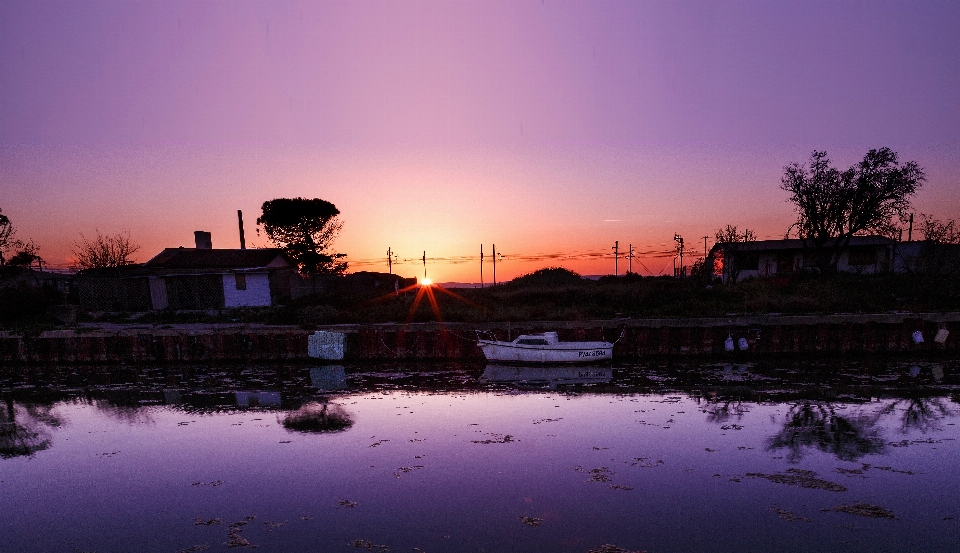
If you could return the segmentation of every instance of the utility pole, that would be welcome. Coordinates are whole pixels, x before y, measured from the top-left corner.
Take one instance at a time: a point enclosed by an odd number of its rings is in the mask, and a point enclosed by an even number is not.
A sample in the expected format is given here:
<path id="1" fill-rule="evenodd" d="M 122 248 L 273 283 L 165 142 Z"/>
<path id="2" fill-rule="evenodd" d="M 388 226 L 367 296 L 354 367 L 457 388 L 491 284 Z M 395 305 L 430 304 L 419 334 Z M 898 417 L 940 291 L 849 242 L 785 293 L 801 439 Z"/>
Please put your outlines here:
<path id="1" fill-rule="evenodd" d="M 679 276 L 683 277 L 682 276 L 684 268 L 683 263 L 683 256 L 684 242 L 683 237 L 676 233 L 675 234 L 674 239 L 677 243 L 677 247 L 679 255 Z M 676 268 L 674 272 L 677 272 Z"/>
<path id="2" fill-rule="evenodd" d="M 246 249 L 242 215 L 242 210 L 237 209 L 238 217 L 239 231 L 240 245 L 240 249 L 242 250 Z"/>
<path id="3" fill-rule="evenodd" d="M 392 274 L 392 264 L 393 256 L 391 247 L 388 247 L 387 253 L 388 261 L 388 270 L 389 274 Z"/>
<path id="4" fill-rule="evenodd" d="M 615 276 L 618 276 L 618 241 L 615 241 L 615 245 L 610 249 L 613 249 L 615 254 Z"/>
<path id="5" fill-rule="evenodd" d="M 703 254 L 704 260 L 706 260 L 707 254 L 707 244 L 708 236 L 704 236 L 703 238 L 704 240 L 704 247 Z"/>
<path id="6" fill-rule="evenodd" d="M 427 277 L 426 263 L 426 259 L 425 250 L 423 253 L 423 257 L 424 275 L 424 279 L 428 278 Z"/>
<path id="7" fill-rule="evenodd" d="M 497 255 L 496 251 L 495 244 L 493 244 L 493 252 L 492 256 L 493 260 L 493 284 L 495 287 L 497 282 L 496 279 L 496 267 Z"/>
<path id="8" fill-rule="evenodd" d="M 484 286 L 483 275 L 483 262 L 484 260 L 483 247 L 481 243 L 480 252 L 480 270 L 481 284 L 481 288 L 485 287 Z"/>
<path id="9" fill-rule="evenodd" d="M 629 267 L 628 272 L 632 273 L 632 265 L 633 253 L 632 242 L 629 246 Z"/>
<path id="10" fill-rule="evenodd" d="M 912 239 L 912 232 L 913 228 L 914 216 L 912 212 L 910 215 L 909 221 L 908 242 L 913 240 Z"/>

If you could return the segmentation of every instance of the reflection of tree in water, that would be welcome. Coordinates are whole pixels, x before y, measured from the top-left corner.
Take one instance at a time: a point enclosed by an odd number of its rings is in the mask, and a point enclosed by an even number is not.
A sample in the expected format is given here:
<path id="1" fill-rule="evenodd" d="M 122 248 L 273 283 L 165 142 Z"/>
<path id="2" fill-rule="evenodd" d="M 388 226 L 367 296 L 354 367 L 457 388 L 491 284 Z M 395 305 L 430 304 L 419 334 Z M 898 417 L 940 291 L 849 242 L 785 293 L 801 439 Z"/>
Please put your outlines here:
<path id="1" fill-rule="evenodd" d="M 768 450 L 786 449 L 788 461 L 797 462 L 803 457 L 805 449 L 812 448 L 835 455 L 840 460 L 853 461 L 868 454 L 879 453 L 884 448 L 884 442 L 875 426 L 876 420 L 862 417 L 854 418 L 841 416 L 837 414 L 832 404 L 808 401 L 791 406 L 786 416 L 786 421 L 782 430 L 768 440 Z"/>
<path id="2" fill-rule="evenodd" d="M 51 406 L 28 403 L 16 403 L 8 396 L 3 403 L 3 407 L 0 413 L 0 457 L 5 459 L 22 456 L 31 456 L 50 447 L 52 440 L 47 427 L 59 427 L 62 423 L 61 418 L 53 412 Z"/>
<path id="3" fill-rule="evenodd" d="M 947 397 L 927 397 L 915 396 L 907 398 L 897 399 L 884 406 L 878 415 L 887 415 L 902 411 L 901 420 L 901 431 L 906 432 L 912 428 L 923 432 L 940 430 L 940 420 L 953 415 L 957 412 L 949 405 Z"/>
<path id="4" fill-rule="evenodd" d="M 155 421 L 149 409 L 144 406 L 119 405 L 107 400 L 91 400 L 89 403 L 95 406 L 97 410 L 112 419 L 130 425 L 155 425 Z"/>
<path id="5" fill-rule="evenodd" d="M 739 421 L 749 410 L 745 404 L 738 398 L 734 399 L 729 397 L 723 398 L 719 396 L 714 398 L 708 398 L 704 410 L 707 422 L 721 424 L 728 422 L 732 417 Z"/>
<path id="6" fill-rule="evenodd" d="M 345 431 L 353 425 L 353 421 L 347 411 L 338 404 L 330 404 L 325 401 L 319 404 L 311 404 L 289 413 L 282 419 L 282 425 L 288 430 L 313 433 L 328 433 Z"/>

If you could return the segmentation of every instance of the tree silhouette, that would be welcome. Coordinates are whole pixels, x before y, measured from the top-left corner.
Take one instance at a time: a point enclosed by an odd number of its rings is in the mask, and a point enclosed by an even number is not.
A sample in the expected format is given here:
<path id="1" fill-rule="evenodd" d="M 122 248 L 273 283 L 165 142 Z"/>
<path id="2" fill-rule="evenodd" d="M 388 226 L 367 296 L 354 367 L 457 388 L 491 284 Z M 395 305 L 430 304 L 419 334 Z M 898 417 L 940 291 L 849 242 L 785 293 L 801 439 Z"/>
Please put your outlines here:
<path id="1" fill-rule="evenodd" d="M 113 235 L 102 235 L 97 229 L 95 238 L 88 240 L 82 233 L 80 240 L 74 243 L 72 251 L 76 259 L 75 266 L 80 269 L 107 268 L 124 266 L 135 262 L 130 257 L 140 249 L 140 245 L 132 241 L 128 231 L 120 232 Z"/>
<path id="2" fill-rule="evenodd" d="M 7 216 L 3 215 L 1 208 L 0 210 L 0 266 L 4 265 L 5 261 L 3 253 L 5 250 L 14 245 L 15 239 L 15 229 Z"/>
<path id="3" fill-rule="evenodd" d="M 960 244 L 960 227 L 955 220 L 951 219 L 946 221 L 942 221 L 933 217 L 932 215 L 920 213 L 920 228 L 925 240 L 939 244 Z"/>
<path id="4" fill-rule="evenodd" d="M 8 264 L 18 266 L 28 266 L 35 261 L 42 261 L 42 258 L 38 255 L 39 247 L 31 240 L 23 241 L 16 238 L 16 230 L 9 218 L 2 213 L 2 209 L 0 209 L 0 267 Z M 13 256 L 7 259 L 3 253 L 9 250 L 14 250 L 15 252 Z"/>
<path id="5" fill-rule="evenodd" d="M 284 249 L 297 263 L 301 271 L 325 274 L 343 274 L 347 268 L 347 262 L 342 260 L 346 255 L 329 252 L 343 225 L 338 218 L 340 212 L 333 203 L 317 198 L 309 199 L 297 198 L 280 198 L 264 202 L 262 206 L 262 215 L 256 220 L 269 239 L 279 247 Z"/>
<path id="6" fill-rule="evenodd" d="M 780 187 L 791 194 L 790 201 L 794 203 L 798 214 L 797 222 L 791 226 L 812 252 L 817 268 L 822 272 L 835 272 L 842 252 L 848 246 L 852 236 L 868 234 L 890 235 L 895 230 L 893 217 L 903 218 L 910 207 L 910 199 L 920 187 L 925 179 L 924 171 L 914 162 L 899 163 L 897 154 L 888 148 L 869 150 L 861 162 L 842 172 L 831 165 L 825 151 L 813 151 L 807 167 L 796 163 L 786 165 Z"/>

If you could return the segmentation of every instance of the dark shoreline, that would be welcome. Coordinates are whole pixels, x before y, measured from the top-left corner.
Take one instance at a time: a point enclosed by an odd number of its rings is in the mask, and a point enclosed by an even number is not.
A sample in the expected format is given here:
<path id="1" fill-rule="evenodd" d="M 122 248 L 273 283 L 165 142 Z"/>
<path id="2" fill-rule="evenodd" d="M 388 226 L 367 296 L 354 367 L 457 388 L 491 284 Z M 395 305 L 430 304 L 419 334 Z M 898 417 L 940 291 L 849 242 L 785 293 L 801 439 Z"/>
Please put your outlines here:
<path id="1" fill-rule="evenodd" d="M 478 334 L 510 340 L 520 334 L 556 330 L 563 341 L 604 340 L 615 342 L 614 359 L 629 360 L 654 356 L 741 359 L 783 356 L 866 354 L 952 355 L 960 349 L 960 312 L 943 313 L 921 313 L 735 316 L 712 318 L 678 318 L 468 323 L 392 323 L 329 325 L 314 329 L 345 334 L 345 361 L 378 360 L 482 360 L 482 354 L 475 344 Z M 88 326 L 75 329 L 46 331 L 32 337 L 0 332 L 0 364 L 99 363 L 258 362 L 316 362 L 307 355 L 308 336 L 315 330 L 298 327 L 239 324 L 139 325 Z M 747 351 L 726 351 L 726 338 L 747 339 Z M 934 340 L 941 329 L 950 333 L 942 344 Z M 924 342 L 915 344 L 913 334 L 920 330 Z"/>

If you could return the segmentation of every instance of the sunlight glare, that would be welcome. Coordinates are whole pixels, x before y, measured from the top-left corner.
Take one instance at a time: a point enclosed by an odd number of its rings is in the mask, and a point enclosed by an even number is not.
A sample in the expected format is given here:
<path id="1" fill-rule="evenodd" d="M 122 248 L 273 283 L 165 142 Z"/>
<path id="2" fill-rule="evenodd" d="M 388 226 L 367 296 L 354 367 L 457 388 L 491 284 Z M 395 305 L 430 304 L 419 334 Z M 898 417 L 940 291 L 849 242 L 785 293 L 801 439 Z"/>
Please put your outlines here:
<path id="1" fill-rule="evenodd" d="M 422 287 L 423 286 L 430 286 L 432 283 L 431 279 L 427 278 L 423 278 L 420 283 Z"/>

